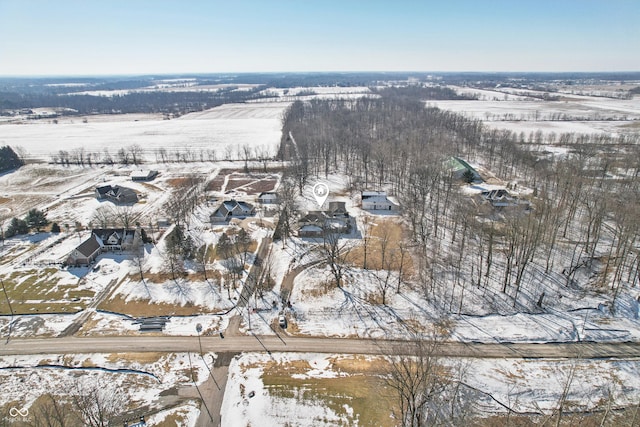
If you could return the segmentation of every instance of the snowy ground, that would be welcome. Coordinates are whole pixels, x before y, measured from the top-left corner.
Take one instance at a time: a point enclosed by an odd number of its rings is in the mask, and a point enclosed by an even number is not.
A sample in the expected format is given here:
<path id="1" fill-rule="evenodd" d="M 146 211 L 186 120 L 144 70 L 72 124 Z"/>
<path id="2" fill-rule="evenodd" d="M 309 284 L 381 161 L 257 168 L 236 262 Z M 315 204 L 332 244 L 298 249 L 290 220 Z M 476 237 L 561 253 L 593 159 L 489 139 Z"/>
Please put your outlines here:
<path id="1" fill-rule="evenodd" d="M 304 335 L 378 337 L 404 337 L 422 331 L 453 308 L 425 302 L 423 290 L 410 280 L 402 284 L 400 293 L 396 293 L 397 273 L 390 273 L 386 305 L 379 304 L 380 283 L 387 278 L 385 272 L 352 267 L 348 269 L 343 289 L 323 286 L 332 280 L 330 269 L 320 259 L 316 248 L 320 242 L 310 239 L 290 238 L 283 246 L 280 241 L 272 245 L 269 266 L 276 285 L 261 298 L 250 300 L 250 309 L 242 310 L 242 331 L 248 332 L 250 322 L 253 333 L 273 334 L 280 313 L 285 312 L 290 322 L 289 332 Z M 635 294 L 624 295 L 619 299 L 615 317 L 609 312 L 602 297 L 579 294 L 569 289 L 547 289 L 546 313 L 526 314 L 504 308 L 509 304 L 501 293 L 490 294 L 469 288 L 463 310 L 451 317 L 451 338 L 464 341 L 501 342 L 548 342 L 588 340 L 603 341 L 640 340 L 640 309 Z M 91 268 L 69 268 L 58 272 L 56 276 L 61 286 L 68 283 L 91 293 L 74 302 L 80 309 L 90 303 L 94 295 L 109 287 L 110 297 L 121 300 L 125 304 L 158 304 L 158 314 L 172 313 L 172 308 L 198 307 L 194 316 L 173 316 L 164 332 L 173 335 L 193 335 L 198 322 L 207 333 L 214 334 L 225 329 L 233 311 L 225 315 L 237 302 L 240 287 L 229 295 L 219 279 L 140 281 L 138 270 L 129 253 L 104 253 Z M 70 168 L 54 167 L 41 179 L 48 192 L 62 193 L 50 206 L 48 215 L 62 224 L 70 211 L 80 223 L 87 223 L 100 203 L 82 183 L 83 171 L 96 181 L 130 186 L 145 195 L 145 202 L 138 205 L 152 219 L 167 196 L 170 180 L 181 176 L 181 165 L 151 165 L 161 168 L 161 176 L 149 184 L 132 183 L 129 179 L 130 168 Z M 71 231 L 58 234 L 42 233 L 8 240 L 0 249 L 2 256 L 13 261 L 0 263 L 0 273 L 5 277 L 20 271 L 26 274 L 61 259 L 89 235 L 87 231 L 75 232 Z M 305 187 L 299 203 L 301 211 L 325 209 L 330 201 L 344 201 L 351 215 L 357 218 L 353 233 L 344 239 L 352 248 L 361 245 L 363 211 L 357 207 L 357 196 L 345 192 L 345 176 L 331 176 L 321 180 L 329 186 L 330 196 L 321 208 L 312 195 L 313 180 Z M 20 337 L 59 334 L 76 319 L 77 314 L 47 315 L 17 316 L 11 328 L 13 336 Z M 80 333 L 84 335 L 137 333 L 133 320 L 126 316 L 95 312 Z M 191 222 L 191 234 L 197 245 L 215 245 L 224 227 L 211 227 L 207 220 L 216 204 L 204 204 L 196 210 Z M 143 268 L 146 273 L 161 275 L 165 268 L 164 245 L 160 231 L 156 245 L 146 245 Z M 256 241 L 268 236 L 274 219 L 260 214 L 260 218 L 231 227 L 244 227 Z M 36 172 L 35 166 L 28 166 L 0 179 L 10 184 L 7 188 L 13 198 L 19 194 L 24 182 Z M 309 266 L 295 278 L 290 309 L 281 303 L 281 283 L 286 276 L 300 266 Z M 189 170 L 211 177 L 232 164 L 195 163 Z M 8 333 L 10 316 L 0 317 L 0 332 Z M 372 224 L 393 217 L 367 214 Z M 213 273 L 225 273 L 219 264 L 211 264 L 206 268 Z M 199 267 L 194 264 L 187 267 L 194 273 Z M 135 307 L 126 313 L 135 316 Z M 566 280 L 558 274 L 558 284 Z"/>
<path id="2" fill-rule="evenodd" d="M 290 354 L 276 353 L 269 355 L 249 353 L 232 360 L 222 411 L 222 421 L 224 426 L 244 426 L 248 425 L 279 426 L 287 422 L 300 426 L 367 425 L 364 420 L 370 407 L 375 407 L 387 415 L 391 413 L 392 393 L 380 383 L 364 397 L 357 395 L 357 390 L 347 382 L 363 373 L 344 368 L 350 360 L 363 367 L 369 367 L 368 375 L 375 377 L 384 374 L 380 359 L 345 355 L 303 354 Z M 480 409 L 482 414 L 501 413 L 508 407 L 517 413 L 548 414 L 557 407 L 561 394 L 568 384 L 567 400 L 576 404 L 576 409 L 589 409 L 601 403 L 601 399 L 612 398 L 615 406 L 623 407 L 634 404 L 640 396 L 640 383 L 636 380 L 640 374 L 640 361 L 585 361 L 581 362 L 562 360 L 537 361 L 512 359 L 506 360 L 479 360 L 449 359 L 443 362 L 452 369 L 462 373 L 458 377 L 470 390 L 477 389 L 482 391 L 463 394 L 477 414 Z M 284 371 L 293 379 L 285 385 L 277 385 L 277 378 Z M 340 383 L 346 383 L 344 395 L 334 394 Z M 330 390 L 322 380 L 328 378 L 333 379 Z"/>
<path id="3" fill-rule="evenodd" d="M 3 392 L 0 396 L 0 408 L 4 408 L 8 405 L 18 408 L 30 408 L 38 398 L 48 393 L 65 399 L 80 386 L 87 387 L 97 386 L 108 392 L 108 398 L 113 398 L 113 394 L 124 395 L 126 404 L 120 409 L 122 415 L 129 411 L 148 406 L 148 414 L 164 406 L 161 393 L 173 388 L 188 388 L 193 385 L 192 374 L 198 384 L 202 384 L 209 376 L 209 371 L 203 360 L 209 360 L 214 355 L 204 354 L 205 359 L 196 354 L 177 353 L 155 354 L 86 354 L 68 355 L 10 356 L 0 357 L 0 380 Z M 185 401 L 185 406 L 174 409 L 181 411 L 189 421 L 185 425 L 194 425 L 199 411 L 197 404 Z M 157 413 L 152 419 L 159 421 L 169 415 L 170 411 Z"/>

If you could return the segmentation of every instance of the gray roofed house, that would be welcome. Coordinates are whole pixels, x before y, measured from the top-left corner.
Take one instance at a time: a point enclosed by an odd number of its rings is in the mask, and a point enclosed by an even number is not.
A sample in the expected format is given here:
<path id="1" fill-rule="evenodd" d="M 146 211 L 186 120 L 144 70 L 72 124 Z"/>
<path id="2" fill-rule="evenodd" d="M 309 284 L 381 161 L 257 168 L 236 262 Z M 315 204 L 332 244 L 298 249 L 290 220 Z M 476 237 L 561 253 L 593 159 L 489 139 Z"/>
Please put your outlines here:
<path id="1" fill-rule="evenodd" d="M 352 219 L 347 211 L 345 202 L 330 202 L 328 211 L 310 211 L 298 220 L 298 230 L 297 235 L 300 237 L 322 237 L 325 233 L 330 232 L 341 234 L 350 233 L 352 225 Z"/>
<path id="2" fill-rule="evenodd" d="M 250 204 L 245 202 L 233 200 L 223 201 L 220 206 L 210 216 L 210 222 L 213 224 L 217 224 L 229 222 L 233 218 L 243 219 L 247 217 L 255 215 L 255 208 Z"/>
<path id="3" fill-rule="evenodd" d="M 102 186 L 96 187 L 95 192 L 96 198 L 99 200 L 107 200 L 117 204 L 126 204 L 135 203 L 138 201 L 138 197 L 136 193 L 131 189 L 123 187 L 117 185 L 113 186 L 109 185 Z"/>
<path id="4" fill-rule="evenodd" d="M 507 208 L 511 207 L 522 206 L 526 208 L 530 205 L 526 200 L 522 200 L 515 196 L 510 194 L 506 189 L 494 189 L 490 190 L 482 191 L 481 196 L 484 201 L 489 203 L 495 208 Z"/>
<path id="5" fill-rule="evenodd" d="M 349 215 L 346 209 L 346 203 L 344 202 L 332 201 L 333 202 L 329 202 L 328 209 L 326 212 L 332 217 L 336 218 L 337 217 L 349 217 Z"/>
<path id="6" fill-rule="evenodd" d="M 70 265 L 78 266 L 91 264 L 102 251 L 102 247 L 101 243 L 96 236 L 92 232 L 91 236 L 72 251 L 67 258 L 66 263 Z"/>

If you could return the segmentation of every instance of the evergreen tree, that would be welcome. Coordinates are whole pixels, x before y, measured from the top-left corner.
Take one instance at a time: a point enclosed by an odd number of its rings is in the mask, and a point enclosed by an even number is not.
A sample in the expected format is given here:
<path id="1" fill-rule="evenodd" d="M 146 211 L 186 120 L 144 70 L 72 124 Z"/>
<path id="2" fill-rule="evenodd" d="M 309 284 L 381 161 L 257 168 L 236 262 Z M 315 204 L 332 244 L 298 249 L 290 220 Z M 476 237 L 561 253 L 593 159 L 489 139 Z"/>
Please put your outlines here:
<path id="1" fill-rule="evenodd" d="M 471 170 L 467 169 L 463 174 L 463 178 L 466 183 L 473 183 L 475 179 L 475 175 L 474 174 Z"/>
<path id="2" fill-rule="evenodd" d="M 0 147 L 0 173 L 8 171 L 14 169 L 18 168 L 24 164 L 24 162 L 12 148 L 8 146 Z"/>
<path id="3" fill-rule="evenodd" d="M 39 232 L 44 227 L 49 224 L 49 222 L 46 217 L 45 213 L 34 208 L 34 209 L 29 210 L 24 220 L 26 222 L 28 229 L 35 229 Z"/>
<path id="4" fill-rule="evenodd" d="M 25 221 L 14 217 L 11 221 L 9 225 L 5 234 L 5 237 L 12 237 L 16 235 L 28 233 L 29 229 Z"/>

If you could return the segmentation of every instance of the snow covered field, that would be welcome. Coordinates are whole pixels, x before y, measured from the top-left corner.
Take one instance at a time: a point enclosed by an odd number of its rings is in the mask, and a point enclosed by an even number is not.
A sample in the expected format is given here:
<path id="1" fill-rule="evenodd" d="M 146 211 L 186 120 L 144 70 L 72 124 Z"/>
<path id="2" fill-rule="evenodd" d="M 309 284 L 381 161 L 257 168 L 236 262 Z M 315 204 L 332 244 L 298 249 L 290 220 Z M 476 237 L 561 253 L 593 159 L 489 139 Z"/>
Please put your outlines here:
<path id="1" fill-rule="evenodd" d="M 290 103 L 284 102 L 265 102 L 248 104 L 227 104 L 202 112 L 191 113 L 176 119 L 164 120 L 156 115 L 147 120 L 141 120 L 137 115 L 129 116 L 113 115 L 107 122 L 104 115 L 94 122 L 91 116 L 87 117 L 87 123 L 83 123 L 81 118 L 60 119 L 58 123 L 40 121 L 17 124 L 0 124 L 0 145 L 8 145 L 15 148 L 22 147 L 30 158 L 49 160 L 60 149 L 71 151 L 82 148 L 87 152 L 102 152 L 107 148 L 114 157 L 118 150 L 136 144 L 142 147 L 148 161 L 155 160 L 154 153 L 159 149 L 163 148 L 170 152 L 176 149 L 183 150 L 188 149 L 193 151 L 212 150 L 216 152 L 218 159 L 223 159 L 225 151 L 230 147 L 235 159 L 238 148 L 244 145 L 255 147 L 266 147 L 271 152 L 275 152 L 280 140 L 281 128 L 281 116 Z"/>
<path id="2" fill-rule="evenodd" d="M 518 133 L 523 132 L 527 135 L 539 131 L 545 134 L 577 133 L 584 134 L 596 133 L 621 134 L 637 131 L 637 124 L 640 119 L 640 95 L 630 99 L 617 99 L 578 95 L 567 95 L 560 101 L 545 101 L 531 97 L 511 94 L 509 90 L 501 88 L 494 91 L 463 87 L 452 87 L 460 93 L 477 95 L 479 99 L 474 101 L 445 100 L 437 101 L 427 101 L 426 104 L 481 120 L 489 127 L 497 129 L 506 129 Z M 564 96 L 554 92 L 553 96 Z"/>

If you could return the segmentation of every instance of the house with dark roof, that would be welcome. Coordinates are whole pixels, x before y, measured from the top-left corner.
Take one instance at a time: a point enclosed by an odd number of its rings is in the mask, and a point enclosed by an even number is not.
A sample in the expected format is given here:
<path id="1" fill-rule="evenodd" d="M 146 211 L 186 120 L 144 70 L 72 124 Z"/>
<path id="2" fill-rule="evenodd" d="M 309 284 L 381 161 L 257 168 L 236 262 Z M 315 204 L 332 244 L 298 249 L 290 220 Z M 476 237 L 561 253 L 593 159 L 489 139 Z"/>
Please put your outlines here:
<path id="1" fill-rule="evenodd" d="M 227 201 L 222 202 L 218 208 L 210 215 L 210 222 L 213 224 L 218 224 L 227 223 L 234 218 L 243 219 L 255 215 L 255 209 L 251 204 L 241 201 L 237 201 L 232 199 Z"/>
<path id="2" fill-rule="evenodd" d="M 94 261 L 100 253 L 107 252 L 129 250 L 133 248 L 137 243 L 141 242 L 141 233 L 140 229 L 126 229 L 96 229 L 92 230 L 91 235 L 88 239 L 84 241 L 67 256 L 66 264 L 75 266 L 88 265 Z"/>
<path id="3" fill-rule="evenodd" d="M 480 195 L 482 202 L 491 204 L 491 206 L 498 209 L 503 208 L 511 208 L 520 206 L 526 209 L 530 208 L 530 204 L 527 200 L 521 199 L 516 196 L 511 194 L 507 189 L 492 189 L 483 191 Z"/>
<path id="4" fill-rule="evenodd" d="M 327 211 L 310 211 L 305 215 L 299 219 L 297 234 L 300 237 L 321 237 L 328 233 L 346 234 L 351 232 L 352 226 L 352 219 L 346 209 L 345 202 L 330 202 Z"/>
<path id="5" fill-rule="evenodd" d="M 107 200 L 112 202 L 116 204 L 128 204 L 137 203 L 138 197 L 136 193 L 131 189 L 124 187 L 116 185 L 114 186 L 108 185 L 100 186 L 95 188 L 95 195 L 98 200 Z"/>
<path id="6" fill-rule="evenodd" d="M 102 247 L 97 237 L 92 233 L 90 237 L 73 250 L 67 257 L 66 264 L 76 266 L 87 265 L 91 264 L 102 251 Z"/>

